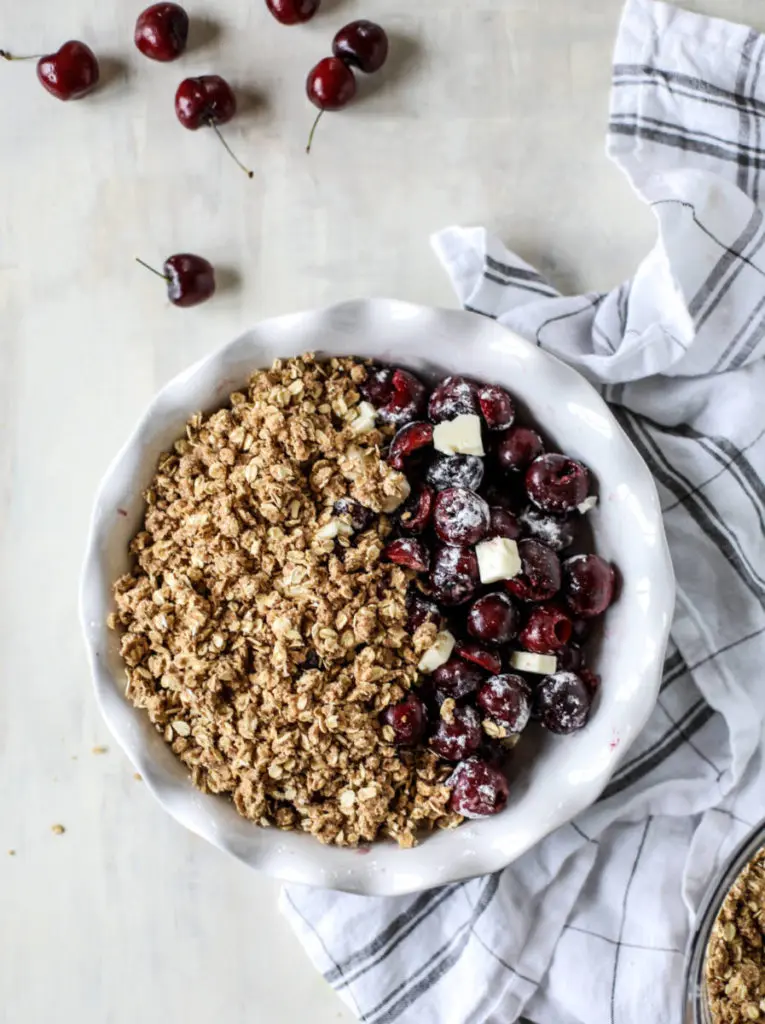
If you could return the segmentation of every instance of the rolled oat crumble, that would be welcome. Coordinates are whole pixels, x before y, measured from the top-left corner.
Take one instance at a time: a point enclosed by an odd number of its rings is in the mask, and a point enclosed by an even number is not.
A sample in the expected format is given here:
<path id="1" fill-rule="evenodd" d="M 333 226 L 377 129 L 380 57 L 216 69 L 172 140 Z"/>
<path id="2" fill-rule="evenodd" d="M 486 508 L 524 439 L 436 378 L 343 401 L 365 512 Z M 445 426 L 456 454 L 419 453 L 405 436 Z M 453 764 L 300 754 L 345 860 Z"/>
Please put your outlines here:
<path id="1" fill-rule="evenodd" d="M 765 927 L 765 849 L 759 851 L 739 876 L 726 897 L 712 931 L 706 956 L 705 975 L 710 1010 L 714 1024 L 738 1024 L 765 1019 L 765 949 L 763 943 Z"/>
<path id="2" fill-rule="evenodd" d="M 435 638 L 436 627 L 426 623 L 412 637 L 405 631 L 405 592 L 415 573 L 379 558 L 391 528 L 388 517 L 410 493 L 405 477 L 382 461 L 380 447 L 386 437 L 365 414 L 357 387 L 367 376 L 365 365 L 348 357 L 319 364 L 310 355 L 281 362 L 252 376 L 246 392 L 231 394 L 229 406 L 205 417 L 199 413 L 188 422 L 186 436 L 162 456 L 148 492 L 144 526 L 130 545 L 136 567 L 113 586 L 117 609 L 109 624 L 120 632 L 127 677 L 126 697 L 146 712 L 202 791 L 229 795 L 242 815 L 261 825 L 307 831 L 326 844 L 353 845 L 387 835 L 410 847 L 420 829 L 454 827 L 462 818 L 448 810 L 450 791 L 444 784 L 452 769 L 428 749 L 398 750 L 378 721 L 381 710 L 399 701 L 418 679 L 417 662 Z M 377 513 L 371 525 L 355 533 L 351 513 L 334 511 L 339 499 L 350 499 Z"/>

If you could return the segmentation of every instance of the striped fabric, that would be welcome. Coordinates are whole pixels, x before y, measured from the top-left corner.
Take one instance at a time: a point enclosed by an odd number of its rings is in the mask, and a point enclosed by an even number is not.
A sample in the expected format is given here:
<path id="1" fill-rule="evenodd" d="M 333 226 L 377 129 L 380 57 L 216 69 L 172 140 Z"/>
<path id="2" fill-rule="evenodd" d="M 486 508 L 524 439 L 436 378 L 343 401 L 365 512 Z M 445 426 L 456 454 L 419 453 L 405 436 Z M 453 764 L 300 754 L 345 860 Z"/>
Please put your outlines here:
<path id="1" fill-rule="evenodd" d="M 680 1020 L 682 968 L 690 915 L 723 857 L 765 813 L 765 771 L 761 753 L 765 704 L 765 223 L 758 201 L 765 192 L 765 38 L 744 27 L 700 17 L 654 0 L 628 0 L 616 46 L 608 150 L 657 217 L 658 241 L 631 281 L 609 293 L 564 298 L 530 266 L 481 229 L 448 229 L 433 241 L 464 306 L 497 320 L 574 365 L 599 386 L 656 477 L 678 578 L 678 604 L 656 712 L 597 804 L 502 873 L 408 898 L 388 900 L 336 895 L 291 887 L 283 893 L 283 908 L 315 965 L 366 1024 L 508 1024 L 523 1015 L 540 1024 L 673 1024 Z"/>

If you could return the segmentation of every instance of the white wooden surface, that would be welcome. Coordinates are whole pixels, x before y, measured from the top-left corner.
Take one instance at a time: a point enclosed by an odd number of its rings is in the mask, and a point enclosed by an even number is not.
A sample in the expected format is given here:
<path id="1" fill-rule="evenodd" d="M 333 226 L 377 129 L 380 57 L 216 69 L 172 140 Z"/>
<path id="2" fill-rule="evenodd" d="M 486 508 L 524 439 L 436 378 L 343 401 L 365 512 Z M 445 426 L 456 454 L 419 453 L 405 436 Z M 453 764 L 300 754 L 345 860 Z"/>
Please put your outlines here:
<path id="1" fill-rule="evenodd" d="M 621 0 L 328 0 L 310 25 L 289 30 L 272 21 L 262 0 L 189 4 L 198 44 L 176 65 L 150 64 L 132 48 L 132 25 L 140 3 L 0 1 L 0 47 L 35 53 L 81 37 L 104 59 L 106 84 L 80 103 L 60 104 L 38 87 L 32 63 L 0 65 L 0 1020 L 14 1024 L 149 1024 L 227 1022 L 348 1022 L 349 1014 L 310 966 L 276 910 L 277 887 L 187 834 L 155 806 L 100 722 L 92 699 L 76 617 L 77 577 L 91 499 L 102 470 L 159 384 L 207 351 L 265 316 L 362 295 L 385 295 L 434 304 L 454 304 L 450 289 L 429 251 L 428 233 L 449 223 L 482 223 L 499 232 L 567 289 L 608 288 L 627 276 L 653 236 L 650 218 L 602 154 L 610 59 Z M 323 120 L 311 158 L 302 152 L 312 115 L 302 89 L 306 72 L 327 51 L 336 28 L 360 15 L 382 21 L 394 36 L 388 74 L 366 85 L 355 107 Z M 209 132 L 187 133 L 175 122 L 171 100 L 181 76 L 220 72 L 245 94 L 244 113 L 225 134 L 257 174 L 251 183 L 230 162 Z M 133 263 L 134 255 L 155 262 L 180 250 L 199 252 L 224 269 L 222 292 L 206 306 L 183 312 L 167 305 L 162 284 Z M 765 26 L 758 0 L 696 0 L 690 6 Z"/>

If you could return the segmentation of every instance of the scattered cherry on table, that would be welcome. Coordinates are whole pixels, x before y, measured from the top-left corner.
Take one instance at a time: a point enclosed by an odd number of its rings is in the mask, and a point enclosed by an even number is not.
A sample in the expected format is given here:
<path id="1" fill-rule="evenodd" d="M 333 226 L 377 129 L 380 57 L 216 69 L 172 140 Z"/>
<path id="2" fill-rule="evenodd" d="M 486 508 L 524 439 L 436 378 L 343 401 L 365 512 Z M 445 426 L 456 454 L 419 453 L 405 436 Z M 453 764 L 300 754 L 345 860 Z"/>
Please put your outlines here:
<path id="1" fill-rule="evenodd" d="M 333 54 L 349 66 L 354 67 L 367 74 L 375 73 L 381 69 L 387 60 L 389 48 L 388 36 L 382 27 L 368 20 L 360 20 L 350 23 L 338 31 L 333 40 Z"/>
<path id="2" fill-rule="evenodd" d="M 320 6 L 320 0 L 266 0 L 267 7 L 276 20 L 285 25 L 292 25 L 307 22 L 316 14 Z"/>
<path id="3" fill-rule="evenodd" d="M 228 123 L 235 115 L 237 106 L 235 94 L 226 80 L 216 74 L 185 78 L 178 87 L 175 98 L 175 109 L 177 118 L 185 128 L 194 131 L 204 127 L 211 127 L 226 150 L 237 165 L 252 179 L 254 173 L 246 167 L 233 152 L 219 131 L 219 126 Z"/>
<path id="4" fill-rule="evenodd" d="M 191 254 L 174 254 L 164 261 L 162 273 L 137 257 L 137 262 L 166 281 L 168 298 L 173 305 L 184 308 L 195 306 L 209 299 L 215 291 L 215 278 L 213 266 L 204 258 Z"/>
<path id="5" fill-rule="evenodd" d="M 99 63 L 93 51 L 83 42 L 76 40 L 70 40 L 62 45 L 56 52 L 40 56 L 16 56 L 4 50 L 0 50 L 0 57 L 8 61 L 37 59 L 37 78 L 48 92 L 59 100 L 66 101 L 82 98 L 94 89 L 98 83 L 100 74 Z"/>
<path id="6" fill-rule="evenodd" d="M 309 73 L 306 85 L 307 96 L 319 111 L 310 132 L 306 152 L 310 153 L 316 129 L 324 112 L 341 110 L 354 99 L 357 89 L 353 68 L 369 74 L 379 71 L 387 59 L 389 44 L 387 35 L 381 26 L 366 20 L 358 20 L 347 25 L 338 31 L 333 40 L 333 56 L 324 58 Z"/>
<path id="7" fill-rule="evenodd" d="M 335 57 L 327 57 L 320 61 L 309 73 L 306 85 L 307 96 L 315 106 L 320 109 L 310 132 L 305 152 L 310 153 L 316 129 L 321 118 L 326 111 L 338 111 L 347 106 L 356 95 L 357 86 L 353 72 L 343 61 Z"/>
<path id="8" fill-rule="evenodd" d="M 134 34 L 135 45 L 142 54 L 152 60 L 163 62 L 169 62 L 178 58 L 186 49 L 189 27 L 189 18 L 187 12 L 180 5 L 170 2 L 161 2 L 148 7 L 137 18 Z"/>

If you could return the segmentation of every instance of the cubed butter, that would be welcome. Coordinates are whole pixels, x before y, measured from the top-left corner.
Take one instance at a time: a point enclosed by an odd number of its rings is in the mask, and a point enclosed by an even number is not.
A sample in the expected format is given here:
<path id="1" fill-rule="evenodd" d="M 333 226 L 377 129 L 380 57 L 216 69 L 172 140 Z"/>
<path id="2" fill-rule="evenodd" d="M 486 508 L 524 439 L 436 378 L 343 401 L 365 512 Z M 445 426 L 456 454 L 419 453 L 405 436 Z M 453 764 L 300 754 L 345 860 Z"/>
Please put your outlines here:
<path id="1" fill-rule="evenodd" d="M 557 669 L 557 659 L 554 655 L 546 654 L 538 654 L 521 651 L 511 651 L 509 660 L 511 667 L 519 671 L 523 671 L 538 674 L 547 675 L 555 673 Z"/>
<path id="2" fill-rule="evenodd" d="M 433 445 L 436 450 L 442 453 L 451 455 L 458 454 L 481 456 L 485 455 L 481 433 L 481 420 L 477 415 L 469 414 L 459 415 L 451 420 L 440 423 L 434 427 L 433 436 Z"/>
<path id="3" fill-rule="evenodd" d="M 516 542 L 507 538 L 498 537 L 478 543 L 476 547 L 480 578 L 482 583 L 491 583 L 514 578 L 521 572 L 522 565 Z"/>

